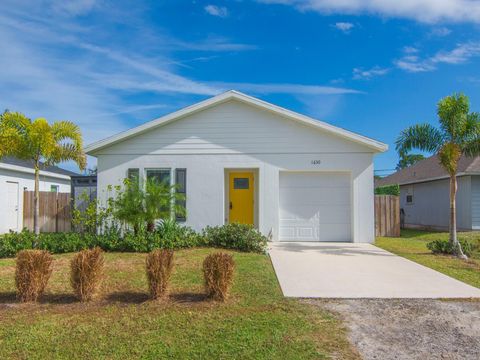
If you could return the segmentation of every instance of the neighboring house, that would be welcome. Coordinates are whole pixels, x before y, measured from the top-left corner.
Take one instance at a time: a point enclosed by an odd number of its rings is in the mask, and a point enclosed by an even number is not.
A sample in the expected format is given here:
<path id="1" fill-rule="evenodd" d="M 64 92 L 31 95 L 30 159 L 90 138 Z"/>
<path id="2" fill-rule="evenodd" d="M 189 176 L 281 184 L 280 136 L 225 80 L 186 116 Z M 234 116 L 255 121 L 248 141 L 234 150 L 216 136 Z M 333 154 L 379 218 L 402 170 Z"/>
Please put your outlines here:
<path id="1" fill-rule="evenodd" d="M 132 176 L 156 179 L 178 185 L 178 191 L 185 193 L 187 213 L 184 223 L 198 230 L 208 225 L 221 225 L 230 221 L 252 224 L 275 241 L 327 241 L 374 242 L 373 156 L 388 149 L 385 144 L 234 91 L 229 91 L 186 108 L 88 146 L 85 152 L 98 158 L 98 198 L 104 202 L 107 196 L 107 186 L 121 184 L 123 177 Z"/>
<path id="2" fill-rule="evenodd" d="M 400 206 L 405 215 L 404 220 L 406 227 L 415 228 L 427 228 L 441 230 L 446 230 L 449 226 L 450 207 L 449 202 L 449 177 L 445 170 L 440 166 L 437 156 L 432 156 L 409 167 L 401 170 L 389 176 L 375 180 L 375 187 L 396 184 L 400 184 Z M 458 187 L 456 199 L 457 213 L 457 226 L 459 230 L 480 230 L 480 157 L 468 158 L 463 155 L 459 162 L 457 179 Z"/>
<path id="3" fill-rule="evenodd" d="M 21 231 L 23 227 L 23 190 L 34 191 L 34 168 L 31 162 L 10 157 L 0 158 L 0 197 L 4 202 L 0 208 L 0 233 L 4 233 L 10 230 L 17 231 Z M 40 173 L 40 191 L 71 192 L 71 186 L 70 176 L 78 174 L 68 171 L 55 166 L 42 166 Z"/>

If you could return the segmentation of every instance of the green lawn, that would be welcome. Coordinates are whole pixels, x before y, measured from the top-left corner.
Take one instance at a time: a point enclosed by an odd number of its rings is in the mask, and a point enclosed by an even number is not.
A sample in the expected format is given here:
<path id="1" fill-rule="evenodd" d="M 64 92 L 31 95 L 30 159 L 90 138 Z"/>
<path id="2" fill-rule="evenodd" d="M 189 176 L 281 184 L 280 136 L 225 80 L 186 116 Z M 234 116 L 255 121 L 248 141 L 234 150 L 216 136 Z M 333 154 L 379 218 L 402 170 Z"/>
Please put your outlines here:
<path id="1" fill-rule="evenodd" d="M 102 358 L 115 359 L 138 358 L 221 359 L 318 359 L 326 358 L 357 359 L 358 355 L 348 342 L 342 324 L 330 314 L 319 309 L 283 298 L 268 256 L 233 252 L 237 266 L 233 294 L 226 304 L 220 304 L 206 300 L 202 294 L 201 262 L 212 249 L 191 249 L 177 252 L 170 300 L 158 303 L 147 301 L 144 268 L 145 254 L 119 253 L 106 253 L 106 277 L 102 291 L 102 298 L 90 304 L 78 304 L 73 297 L 69 288 L 68 269 L 71 254 L 55 256 L 54 272 L 41 304 L 16 304 L 14 290 L 14 259 L 0 259 L 0 358 L 36 359 L 73 358 L 93 359 Z"/>
<path id="2" fill-rule="evenodd" d="M 442 232 L 430 232 L 406 229 L 402 231 L 400 238 L 388 238 L 380 237 L 376 239 L 376 245 L 386 250 L 414 261 L 443 273 L 464 282 L 480 288 L 480 232 L 463 232 L 458 234 L 458 238 L 469 239 L 475 246 L 475 251 L 469 260 L 465 261 L 451 256 L 439 255 L 434 255 L 427 249 L 426 244 L 431 241 L 437 239 L 448 239 L 448 233 Z"/>

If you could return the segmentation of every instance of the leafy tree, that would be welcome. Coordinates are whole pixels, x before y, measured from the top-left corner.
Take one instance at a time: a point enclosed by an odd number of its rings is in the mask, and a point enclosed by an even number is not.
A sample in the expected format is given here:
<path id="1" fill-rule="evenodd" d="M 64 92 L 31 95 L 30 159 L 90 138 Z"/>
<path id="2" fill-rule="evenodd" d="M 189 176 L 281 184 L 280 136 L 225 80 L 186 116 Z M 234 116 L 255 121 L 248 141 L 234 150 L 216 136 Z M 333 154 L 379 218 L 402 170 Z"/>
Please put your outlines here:
<path id="1" fill-rule="evenodd" d="M 79 168 L 83 170 L 86 165 L 86 157 L 83 151 L 82 136 L 79 127 L 70 121 L 60 121 L 49 124 L 47 120 L 43 118 L 38 118 L 33 121 L 21 113 L 6 111 L 0 117 L 0 158 L 6 156 L 13 156 L 20 159 L 31 161 L 34 167 L 35 180 L 34 191 L 34 231 L 37 236 L 40 232 L 39 223 L 39 173 L 42 166 L 42 161 L 46 165 L 54 165 L 61 162 L 73 160 L 77 164 Z"/>
<path id="2" fill-rule="evenodd" d="M 185 208 L 178 203 L 184 199 L 184 195 L 180 194 L 175 191 L 176 187 L 150 179 L 143 185 L 140 181 L 136 180 L 125 179 L 123 188 L 117 188 L 117 193 L 113 201 L 114 211 L 114 217 L 127 225 L 132 227 L 135 234 L 146 228 L 150 232 L 154 230 L 156 220 L 166 220 L 171 219 L 174 214 L 185 214 Z"/>
<path id="3" fill-rule="evenodd" d="M 400 170 L 402 169 L 413 165 L 419 161 L 425 159 L 425 157 L 421 154 L 413 154 L 401 153 L 403 154 L 399 154 L 400 158 L 398 163 L 396 167 L 396 170 Z"/>
<path id="4" fill-rule="evenodd" d="M 463 94 L 454 94 L 440 100 L 437 106 L 439 124 L 438 128 L 426 123 L 414 125 L 402 131 L 396 141 L 396 149 L 399 154 L 407 153 L 412 149 L 417 149 L 428 152 L 434 153 L 438 156 L 440 164 L 450 176 L 450 235 L 449 240 L 455 255 L 462 258 L 466 258 L 457 237 L 456 224 L 456 202 L 457 182 L 456 178 L 459 159 L 463 155 L 471 157 L 480 155 L 480 115 L 476 113 L 471 113 L 469 109 L 469 98 Z"/>
<path id="5" fill-rule="evenodd" d="M 148 180 L 146 184 L 145 195 L 145 223 L 146 221 L 148 231 L 153 231 L 155 225 L 155 221 L 160 219 L 165 220 L 170 219 L 175 214 L 184 215 L 186 209 L 178 203 L 184 199 L 184 195 L 176 192 L 176 186 L 154 181 L 155 180 Z"/>
<path id="6" fill-rule="evenodd" d="M 123 223 L 132 227 L 136 235 L 142 228 L 144 220 L 144 212 L 145 192 L 140 186 L 139 182 L 128 179 L 124 179 L 124 188 L 118 187 L 116 188 L 117 192 L 113 202 L 113 211 L 114 217 Z"/>

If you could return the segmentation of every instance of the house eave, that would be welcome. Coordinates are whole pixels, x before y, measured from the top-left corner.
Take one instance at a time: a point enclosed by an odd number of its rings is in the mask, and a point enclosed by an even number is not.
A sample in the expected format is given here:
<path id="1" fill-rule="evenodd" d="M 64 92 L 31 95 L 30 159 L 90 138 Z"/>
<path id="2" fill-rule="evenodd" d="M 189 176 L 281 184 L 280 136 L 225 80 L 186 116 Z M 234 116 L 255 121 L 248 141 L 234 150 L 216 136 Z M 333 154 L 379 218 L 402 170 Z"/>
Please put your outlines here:
<path id="1" fill-rule="evenodd" d="M 33 174 L 35 173 L 34 169 L 28 168 L 22 166 L 14 165 L 10 164 L 0 163 L 0 169 L 15 171 L 29 174 Z M 65 180 L 71 180 L 70 176 L 51 172 L 42 170 L 40 170 L 40 176 L 44 176 L 47 177 L 60 179 Z"/>

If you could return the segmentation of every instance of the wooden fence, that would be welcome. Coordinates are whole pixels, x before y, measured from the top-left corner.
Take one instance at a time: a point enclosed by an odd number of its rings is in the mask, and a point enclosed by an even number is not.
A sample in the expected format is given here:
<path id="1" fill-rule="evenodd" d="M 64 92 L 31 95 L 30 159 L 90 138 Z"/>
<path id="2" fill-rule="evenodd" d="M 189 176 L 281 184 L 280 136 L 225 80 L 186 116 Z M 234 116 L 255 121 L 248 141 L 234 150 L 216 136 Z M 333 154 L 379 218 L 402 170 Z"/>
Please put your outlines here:
<path id="1" fill-rule="evenodd" d="M 40 232 L 67 232 L 71 230 L 71 204 L 70 193 L 61 193 L 41 191 L 39 195 L 39 216 Z M 33 231 L 34 196 L 34 191 L 24 191 L 23 216 L 23 227 Z"/>
<path id="2" fill-rule="evenodd" d="M 400 201 L 398 196 L 390 195 L 375 195 L 375 236 L 398 237 L 400 236 Z"/>

